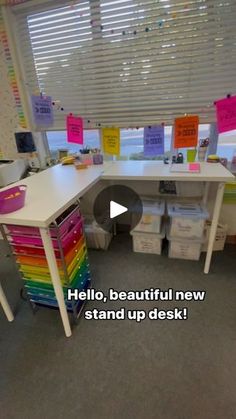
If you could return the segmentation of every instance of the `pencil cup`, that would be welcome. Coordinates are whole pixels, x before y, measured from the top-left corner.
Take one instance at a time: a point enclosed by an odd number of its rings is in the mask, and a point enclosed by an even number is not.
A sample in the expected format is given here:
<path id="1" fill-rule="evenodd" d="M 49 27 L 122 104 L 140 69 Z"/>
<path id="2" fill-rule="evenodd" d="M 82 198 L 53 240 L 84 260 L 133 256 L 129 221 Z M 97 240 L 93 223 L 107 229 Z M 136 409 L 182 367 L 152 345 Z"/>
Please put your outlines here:
<path id="1" fill-rule="evenodd" d="M 199 147 L 198 150 L 198 161 L 200 162 L 204 162 L 206 158 L 206 154 L 207 150 L 208 147 Z"/>

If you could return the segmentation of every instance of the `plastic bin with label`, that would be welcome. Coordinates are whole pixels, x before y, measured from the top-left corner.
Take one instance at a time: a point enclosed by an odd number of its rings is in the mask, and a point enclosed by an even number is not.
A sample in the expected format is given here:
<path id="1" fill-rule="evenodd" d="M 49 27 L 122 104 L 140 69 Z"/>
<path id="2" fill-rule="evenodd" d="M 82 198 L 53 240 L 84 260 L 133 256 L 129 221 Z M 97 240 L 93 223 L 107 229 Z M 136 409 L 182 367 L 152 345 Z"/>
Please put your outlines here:
<path id="1" fill-rule="evenodd" d="M 137 225 L 133 230 L 133 232 L 137 232 L 156 233 L 160 233 L 161 229 L 161 225 L 162 217 L 164 213 L 165 209 L 165 205 L 164 201 L 160 200 L 159 201 L 151 199 L 142 199 L 143 209 L 143 213 L 140 221 Z"/>
<path id="2" fill-rule="evenodd" d="M 167 235 L 167 237 L 169 241 L 169 250 L 168 254 L 169 258 L 173 258 L 191 260 L 199 260 L 202 249 L 202 244 L 204 243 L 204 239 L 203 237 L 199 239 L 190 239 L 174 237 Z"/>
<path id="3" fill-rule="evenodd" d="M 164 236 L 165 238 L 164 229 L 162 229 L 161 233 L 150 233 L 142 232 L 134 230 L 129 233 L 132 235 L 133 243 L 133 251 L 143 253 L 156 254 L 160 255 L 162 250 L 162 243 Z"/>
<path id="4" fill-rule="evenodd" d="M 200 204 L 196 203 L 171 203 L 167 204 L 168 214 L 170 218 L 170 231 L 169 233 L 171 237 L 198 239 L 202 239 L 206 219 L 207 219 L 209 215 L 205 207 Z"/>

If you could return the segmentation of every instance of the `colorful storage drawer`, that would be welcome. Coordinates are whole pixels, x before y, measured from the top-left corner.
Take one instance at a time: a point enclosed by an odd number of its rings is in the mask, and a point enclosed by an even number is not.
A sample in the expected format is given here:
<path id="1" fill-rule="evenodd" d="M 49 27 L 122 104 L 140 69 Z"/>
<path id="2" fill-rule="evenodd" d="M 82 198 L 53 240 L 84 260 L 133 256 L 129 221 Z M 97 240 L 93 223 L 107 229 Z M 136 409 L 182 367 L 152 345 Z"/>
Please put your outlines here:
<path id="1" fill-rule="evenodd" d="M 50 229 L 51 237 L 57 238 L 58 233 L 62 237 L 71 231 L 81 220 L 81 216 L 80 211 L 77 206 L 74 210 L 72 209 L 70 215 L 66 211 L 64 216 L 59 217 L 60 224 L 55 223 L 51 224 Z M 9 232 L 12 236 L 16 235 L 25 236 L 31 236 L 40 237 L 40 232 L 39 228 L 34 227 L 22 226 L 12 225 L 8 225 L 7 228 Z"/>
<path id="2" fill-rule="evenodd" d="M 60 249 L 60 242 L 62 247 L 65 252 L 69 250 L 79 241 L 83 234 L 83 229 L 82 218 L 68 233 L 63 236 L 59 236 L 61 241 L 59 242 L 58 238 L 52 238 L 52 241 L 54 249 Z M 41 237 L 39 236 L 21 235 L 11 234 L 9 238 L 10 243 L 14 245 L 26 246 L 39 247 L 43 247 L 43 243 Z"/>
<path id="3" fill-rule="evenodd" d="M 73 205 L 68 209 L 49 227 L 62 286 L 65 298 L 65 302 L 68 310 L 74 313 L 78 312 L 83 302 L 75 302 L 67 301 L 67 292 L 68 288 L 85 289 L 90 285 L 90 274 L 87 251 L 84 234 L 83 221 L 78 206 Z M 58 307 L 47 261 L 39 229 L 34 227 L 12 226 L 5 226 L 5 231 L 9 242 L 15 255 L 19 270 L 23 279 L 26 291 L 29 299 L 32 303 L 54 308 Z"/>

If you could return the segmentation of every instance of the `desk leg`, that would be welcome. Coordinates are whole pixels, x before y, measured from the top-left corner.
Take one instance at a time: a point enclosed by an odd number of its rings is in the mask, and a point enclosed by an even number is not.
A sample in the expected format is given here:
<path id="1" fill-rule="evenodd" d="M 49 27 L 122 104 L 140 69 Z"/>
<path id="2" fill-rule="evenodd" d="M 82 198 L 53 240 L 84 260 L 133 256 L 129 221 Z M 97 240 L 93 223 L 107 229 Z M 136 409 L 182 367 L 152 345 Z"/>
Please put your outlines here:
<path id="1" fill-rule="evenodd" d="M 204 274 L 208 274 L 210 267 L 211 260 L 214 243 L 216 234 L 219 217 L 221 209 L 224 192 L 225 183 L 219 183 L 218 186 L 216 198 L 214 207 L 213 214 L 212 222 L 209 236 L 209 240 L 208 245 L 206 257 L 204 269 Z"/>
<path id="2" fill-rule="evenodd" d="M 204 194 L 202 200 L 202 204 L 206 206 L 207 204 L 209 192 L 210 182 L 205 182 L 204 189 Z"/>
<path id="3" fill-rule="evenodd" d="M 44 247 L 51 277 L 55 292 L 58 303 L 64 329 L 66 337 L 70 337 L 72 334 L 71 328 L 68 315 L 65 304 L 63 291 L 59 274 L 56 260 L 51 239 L 50 234 L 48 229 L 40 228 L 41 237 L 43 242 Z"/>
<path id="4" fill-rule="evenodd" d="M 14 320 L 14 316 L 9 305 L 5 295 L 2 288 L 1 283 L 0 286 L 0 305 L 2 305 L 3 309 L 4 312 L 9 322 L 12 322 Z"/>

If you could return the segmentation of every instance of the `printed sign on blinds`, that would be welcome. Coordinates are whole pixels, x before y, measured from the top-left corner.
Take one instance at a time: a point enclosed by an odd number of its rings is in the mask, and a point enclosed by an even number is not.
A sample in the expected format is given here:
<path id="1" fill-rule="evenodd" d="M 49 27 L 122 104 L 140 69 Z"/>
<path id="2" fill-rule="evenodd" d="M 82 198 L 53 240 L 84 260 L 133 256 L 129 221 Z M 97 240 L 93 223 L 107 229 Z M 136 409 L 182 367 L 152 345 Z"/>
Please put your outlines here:
<path id="1" fill-rule="evenodd" d="M 105 153 L 113 155 L 120 155 L 120 129 L 118 128 L 103 128 L 102 131 L 102 138 L 104 154 Z"/>
<path id="2" fill-rule="evenodd" d="M 68 115 L 67 118 L 67 142 L 70 143 L 83 144 L 83 120 L 81 117 L 77 117 L 72 115 Z"/>
<path id="3" fill-rule="evenodd" d="M 182 148 L 193 147 L 197 146 L 198 140 L 198 133 L 199 117 L 197 116 L 187 116 L 183 117 L 177 118 L 175 119 L 174 132 L 174 148 L 179 149 L 177 148 Z"/>
<path id="4" fill-rule="evenodd" d="M 164 126 L 160 125 L 161 126 L 153 126 L 145 127 L 144 130 L 144 156 L 152 156 L 163 155 L 164 153 Z"/>
<path id="5" fill-rule="evenodd" d="M 53 113 L 52 102 L 51 97 L 47 96 L 38 96 L 32 95 L 31 97 L 32 109 L 33 113 L 34 121 L 37 126 L 49 126 L 53 125 L 54 118 L 53 117 Z"/>
<path id="6" fill-rule="evenodd" d="M 218 131 L 220 133 L 222 133 L 230 131 L 236 129 L 236 96 L 231 96 L 233 97 L 229 97 L 216 101 L 215 104 L 216 108 L 216 112 Z"/>

